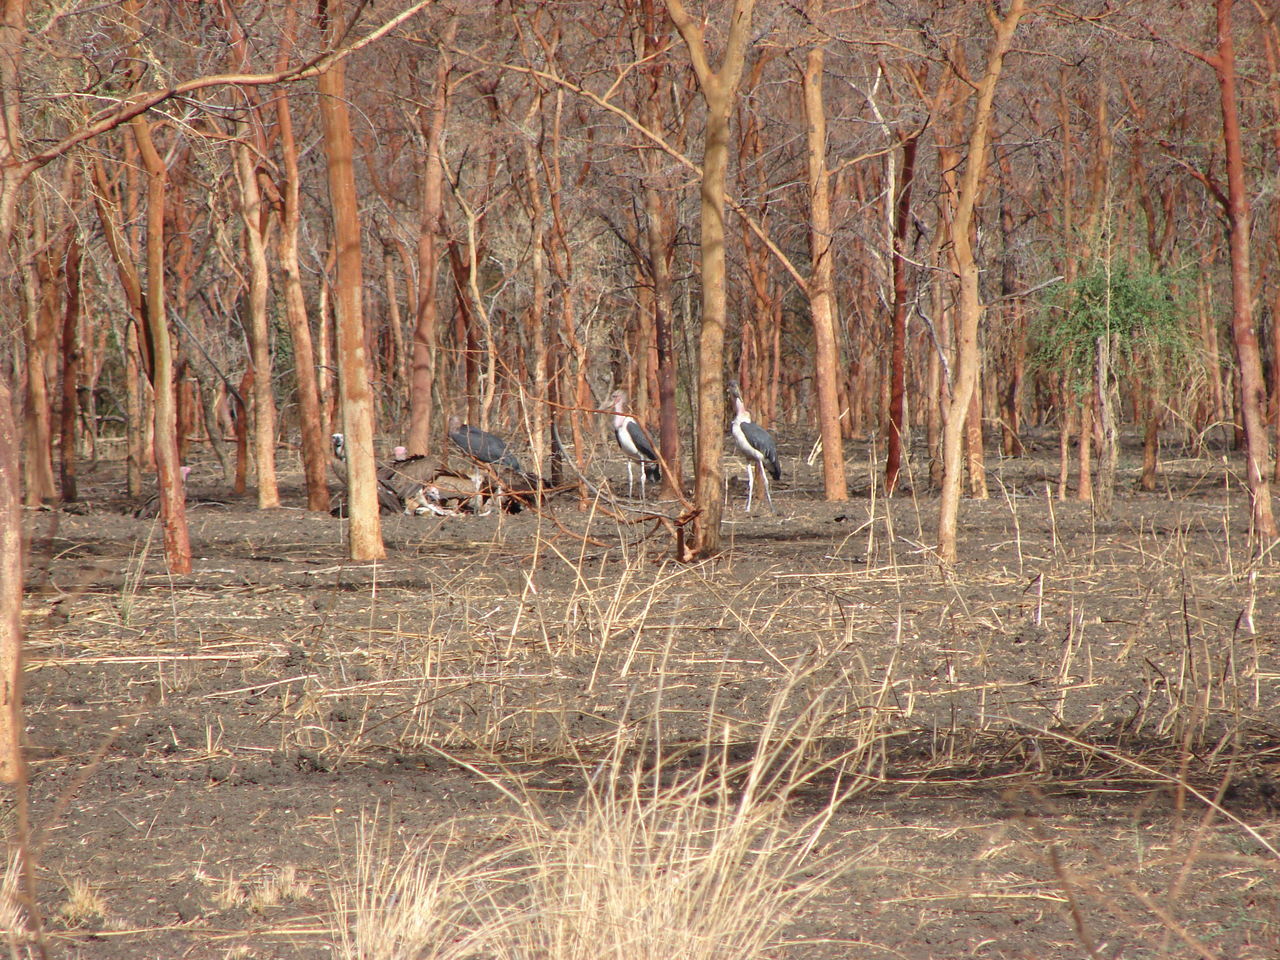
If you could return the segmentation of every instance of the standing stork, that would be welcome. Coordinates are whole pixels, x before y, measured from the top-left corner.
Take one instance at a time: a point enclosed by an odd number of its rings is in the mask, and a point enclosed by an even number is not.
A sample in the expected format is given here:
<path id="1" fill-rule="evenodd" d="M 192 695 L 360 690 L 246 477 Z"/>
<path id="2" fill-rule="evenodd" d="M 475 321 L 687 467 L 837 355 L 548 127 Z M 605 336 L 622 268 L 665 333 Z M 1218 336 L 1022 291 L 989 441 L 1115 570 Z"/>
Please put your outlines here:
<path id="1" fill-rule="evenodd" d="M 748 464 L 748 492 L 747 513 L 751 511 L 755 474 L 758 467 L 764 486 L 765 496 L 771 512 L 776 512 L 771 497 L 769 486 L 769 475 L 780 481 L 781 474 L 775 441 L 764 429 L 753 423 L 743 401 L 739 384 L 734 380 L 730 382 L 730 391 L 735 403 L 736 412 L 732 424 L 732 432 L 739 451 Z"/>
<path id="2" fill-rule="evenodd" d="M 642 464 L 641 480 L 642 500 L 645 496 L 646 480 L 658 483 L 661 479 L 661 469 L 653 445 L 645 428 L 634 418 L 623 413 L 623 406 L 627 395 L 621 390 L 616 390 L 610 398 L 615 412 L 613 419 L 614 432 L 619 446 L 627 457 L 628 475 L 628 497 L 632 496 L 634 482 L 632 461 Z"/>

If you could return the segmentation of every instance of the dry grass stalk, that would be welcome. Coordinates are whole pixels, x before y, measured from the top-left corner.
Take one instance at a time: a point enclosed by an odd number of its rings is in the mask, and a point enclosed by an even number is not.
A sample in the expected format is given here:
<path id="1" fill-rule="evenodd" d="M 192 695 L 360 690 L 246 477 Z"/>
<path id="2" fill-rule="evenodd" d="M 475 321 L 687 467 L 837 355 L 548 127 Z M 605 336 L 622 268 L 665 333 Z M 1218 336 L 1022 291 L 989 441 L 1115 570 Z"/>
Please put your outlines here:
<path id="1" fill-rule="evenodd" d="M 11 955 L 15 957 L 20 956 L 19 948 L 31 939 L 28 933 L 27 912 L 23 904 L 21 888 L 21 867 L 19 859 L 20 855 L 16 848 L 10 847 L 5 870 L 0 879 L 0 930 L 4 933 L 5 941 Z"/>
<path id="2" fill-rule="evenodd" d="M 535 796 L 518 793 L 494 776 L 492 784 L 517 804 L 512 829 L 516 837 L 467 865 L 450 870 L 435 845 L 416 844 L 397 859 L 374 820 L 361 824 L 349 882 L 334 887 L 335 942 L 347 960 L 429 960 L 474 957 L 514 960 L 533 956 L 556 960 L 748 960 L 769 955 L 791 918 L 846 870 L 851 854 L 827 855 L 819 850 L 828 822 L 841 803 L 867 782 L 856 773 L 876 755 L 878 714 L 868 711 L 859 736 L 848 736 L 844 750 L 831 757 L 823 733 L 836 722 L 850 731 L 850 722 L 835 715 L 841 700 L 807 686 L 828 665 L 824 662 L 797 672 L 776 694 L 753 743 L 742 743 L 731 724 L 708 726 L 701 748 L 662 758 L 656 732 L 647 750 L 636 750 L 633 738 L 620 729 L 610 755 L 598 763 L 575 812 L 556 819 L 543 813 Z M 788 802 L 801 791 L 823 797 L 816 813 L 796 818 Z M 794 699 L 804 692 L 809 707 L 794 715 Z"/>

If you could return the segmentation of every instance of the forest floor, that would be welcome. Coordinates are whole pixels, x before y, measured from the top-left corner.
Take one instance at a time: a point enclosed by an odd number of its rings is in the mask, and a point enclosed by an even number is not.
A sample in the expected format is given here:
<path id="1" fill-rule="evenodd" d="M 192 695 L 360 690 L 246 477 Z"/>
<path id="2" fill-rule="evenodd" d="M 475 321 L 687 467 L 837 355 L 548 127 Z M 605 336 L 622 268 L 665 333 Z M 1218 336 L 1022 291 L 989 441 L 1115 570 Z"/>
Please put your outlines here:
<path id="1" fill-rule="evenodd" d="M 991 498 L 962 503 L 961 563 L 947 574 L 930 558 L 938 504 L 933 494 L 875 497 L 869 448 L 849 448 L 850 502 L 827 504 L 798 444 L 787 445 L 776 511 L 743 512 L 740 465 L 720 559 L 694 566 L 673 563 L 670 533 L 654 523 L 625 525 L 564 498 L 540 513 L 449 518 L 383 517 L 389 558 L 375 565 L 346 560 L 341 519 L 304 512 L 295 474 L 278 511 L 225 497 L 212 464 L 197 462 L 190 483 L 194 574 L 167 576 L 156 522 L 131 516 L 119 463 L 104 462 L 81 477 L 83 503 L 29 514 L 27 725 L 40 897 L 49 956 L 76 958 L 342 957 L 339 931 L 354 915 L 334 912 L 374 848 L 389 862 L 414 849 L 444 876 L 489 861 L 535 812 L 541 824 L 568 823 L 606 794 L 600 775 L 674 783 L 738 765 L 704 807 L 775 789 L 784 821 L 821 824 L 805 865 L 784 880 L 822 875 L 822 884 L 788 913 L 768 956 L 791 958 L 1280 958 L 1280 564 L 1252 564 L 1239 463 L 1224 455 L 1165 449 L 1158 493 L 1135 492 L 1136 452 L 1126 450 L 1113 517 L 1049 496 L 1058 451 L 1046 434 L 1026 458 L 989 461 Z M 741 775 L 759 755 L 775 770 L 749 787 Z M 13 840 L 16 812 L 5 795 L 0 833 Z M 617 485 L 621 460 L 603 466 Z"/>

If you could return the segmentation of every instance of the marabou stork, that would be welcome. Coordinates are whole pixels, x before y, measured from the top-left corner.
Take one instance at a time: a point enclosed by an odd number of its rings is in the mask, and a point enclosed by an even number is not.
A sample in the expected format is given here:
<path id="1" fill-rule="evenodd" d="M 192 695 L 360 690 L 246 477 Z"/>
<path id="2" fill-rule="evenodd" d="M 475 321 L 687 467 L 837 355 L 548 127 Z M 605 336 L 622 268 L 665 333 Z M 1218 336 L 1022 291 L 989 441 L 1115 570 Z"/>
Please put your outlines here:
<path id="1" fill-rule="evenodd" d="M 455 445 L 485 470 L 472 475 L 479 494 L 484 486 L 496 487 L 496 494 L 503 509 L 509 512 L 518 512 L 532 493 L 537 496 L 544 482 L 537 474 L 527 472 L 504 440 L 496 435 L 463 423 L 460 416 L 452 415 L 448 423 L 448 436 Z M 513 491 L 517 492 L 514 499 L 510 495 Z"/>
<path id="2" fill-rule="evenodd" d="M 771 497 L 769 486 L 769 474 L 775 481 L 781 478 L 776 445 L 772 437 L 764 429 L 753 423 L 743 401 L 739 385 L 736 380 L 730 382 L 730 391 L 735 403 L 736 412 L 732 424 L 732 433 L 739 451 L 748 464 L 748 492 L 747 513 L 751 511 L 755 474 L 758 466 L 764 486 L 765 495 L 771 512 L 776 512 Z"/>
<path id="3" fill-rule="evenodd" d="M 613 419 L 614 432 L 619 446 L 627 457 L 628 475 L 628 497 L 632 496 L 634 483 L 632 461 L 642 464 L 641 482 L 642 500 L 645 496 L 646 481 L 655 482 L 661 481 L 661 469 L 653 445 L 645 428 L 634 418 L 622 412 L 627 395 L 621 390 L 616 390 L 610 398 L 615 412 Z"/>
<path id="4" fill-rule="evenodd" d="M 483 464 L 492 464 L 498 467 L 505 467 L 520 474 L 524 473 L 523 467 L 503 439 L 493 434 L 463 423 L 460 416 L 454 415 L 449 418 L 448 429 L 448 436 L 464 453 Z"/>

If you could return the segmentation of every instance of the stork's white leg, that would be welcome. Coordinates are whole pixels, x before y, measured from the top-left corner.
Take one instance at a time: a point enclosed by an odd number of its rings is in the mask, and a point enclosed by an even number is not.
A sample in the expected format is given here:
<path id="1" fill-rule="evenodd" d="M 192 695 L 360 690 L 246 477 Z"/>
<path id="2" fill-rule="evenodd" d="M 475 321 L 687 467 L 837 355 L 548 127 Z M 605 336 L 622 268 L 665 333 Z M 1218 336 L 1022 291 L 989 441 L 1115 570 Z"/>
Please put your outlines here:
<path id="1" fill-rule="evenodd" d="M 770 484 L 768 475 L 764 467 L 763 463 L 759 463 L 759 468 L 764 487 L 765 495 L 771 513 L 776 514 L 776 509 L 772 501 L 770 490 Z"/>
<path id="2" fill-rule="evenodd" d="M 747 513 L 751 512 L 753 500 L 755 466 L 754 461 L 749 461 L 747 473 L 748 485 L 748 498 L 746 508 Z"/>
<path id="3" fill-rule="evenodd" d="M 641 491 L 642 489 L 641 498 L 642 500 L 646 499 L 646 471 L 645 466 L 642 462 L 640 465 L 640 473 Z"/>
<path id="4" fill-rule="evenodd" d="M 472 499 L 473 507 L 473 514 L 476 516 L 486 516 L 492 511 L 492 504 L 482 496 L 481 491 L 484 479 L 484 475 L 478 471 L 470 475 L 475 489 L 475 495 Z"/>
<path id="5" fill-rule="evenodd" d="M 627 459 L 628 479 L 628 498 L 632 498 L 633 494 L 634 479 L 633 470 L 633 463 L 629 458 Z"/>

